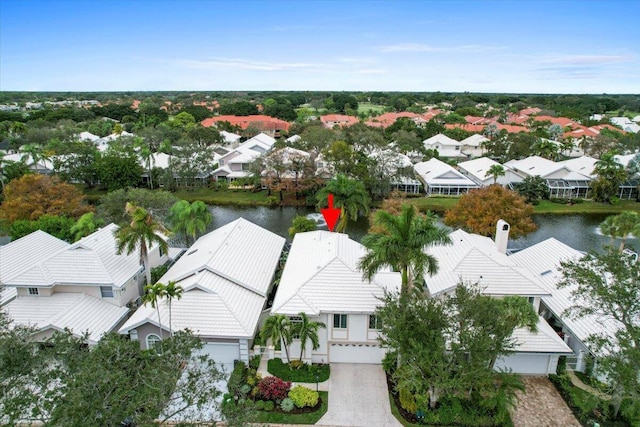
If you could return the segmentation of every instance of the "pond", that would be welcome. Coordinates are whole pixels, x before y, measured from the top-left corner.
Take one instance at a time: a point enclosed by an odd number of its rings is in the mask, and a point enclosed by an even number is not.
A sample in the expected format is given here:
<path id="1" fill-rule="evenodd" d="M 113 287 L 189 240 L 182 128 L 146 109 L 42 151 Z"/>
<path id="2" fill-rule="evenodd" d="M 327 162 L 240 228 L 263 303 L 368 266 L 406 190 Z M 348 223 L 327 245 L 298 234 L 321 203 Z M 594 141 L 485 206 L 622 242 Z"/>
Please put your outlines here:
<path id="1" fill-rule="evenodd" d="M 598 250 L 609 242 L 609 238 L 600 234 L 598 226 L 608 215 L 586 214 L 584 215 L 534 215 L 534 221 L 538 227 L 536 231 L 522 238 L 509 241 L 509 249 L 522 249 L 552 237 L 580 251 Z M 242 216 L 246 219 L 287 238 L 292 219 L 297 215 L 309 215 L 313 218 L 319 219 L 319 229 L 326 229 L 326 225 L 322 225 L 321 215 L 311 208 L 280 207 L 276 208 L 258 207 L 245 207 L 211 206 L 210 210 L 214 218 L 212 228 L 216 228 L 226 224 Z M 366 233 L 368 226 L 367 218 L 361 218 L 355 223 L 349 223 L 347 231 L 351 238 L 359 241 Z M 633 245 L 637 244 L 637 239 L 629 239 L 628 243 Z"/>

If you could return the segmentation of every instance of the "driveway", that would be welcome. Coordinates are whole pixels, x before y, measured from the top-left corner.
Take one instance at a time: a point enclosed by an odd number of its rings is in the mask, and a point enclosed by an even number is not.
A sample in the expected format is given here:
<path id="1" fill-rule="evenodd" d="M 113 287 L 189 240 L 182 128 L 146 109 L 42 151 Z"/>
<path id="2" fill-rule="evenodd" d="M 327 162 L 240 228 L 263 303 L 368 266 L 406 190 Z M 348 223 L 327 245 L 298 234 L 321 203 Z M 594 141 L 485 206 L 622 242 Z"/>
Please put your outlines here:
<path id="1" fill-rule="evenodd" d="M 368 427 L 373 426 L 388 427 L 402 427 L 391 413 L 385 375 L 380 365 L 366 364 L 341 364 L 331 364 L 331 374 L 327 386 L 329 394 L 328 412 L 318 421 L 317 425 L 336 426 L 357 426 Z"/>
<path id="2" fill-rule="evenodd" d="M 526 394 L 518 393 L 519 400 L 512 414 L 512 418 L 514 427 L 554 427 L 558 426 L 569 427 L 582 427 L 565 402 L 549 379 L 545 377 L 530 377 L 524 376 L 523 379 L 526 389 Z"/>

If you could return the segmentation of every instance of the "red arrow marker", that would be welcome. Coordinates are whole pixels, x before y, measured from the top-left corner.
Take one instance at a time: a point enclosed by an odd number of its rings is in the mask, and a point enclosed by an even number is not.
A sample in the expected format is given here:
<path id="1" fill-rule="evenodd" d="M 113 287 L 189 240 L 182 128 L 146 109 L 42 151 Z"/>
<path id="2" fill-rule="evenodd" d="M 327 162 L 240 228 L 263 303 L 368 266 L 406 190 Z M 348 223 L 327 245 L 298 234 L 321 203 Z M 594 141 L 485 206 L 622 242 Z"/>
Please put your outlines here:
<path id="1" fill-rule="evenodd" d="M 338 220 L 340 216 L 341 210 L 333 207 L 334 202 L 334 198 L 333 194 L 328 194 L 328 208 L 321 209 L 321 212 L 327 224 L 329 231 L 333 231 Z"/>

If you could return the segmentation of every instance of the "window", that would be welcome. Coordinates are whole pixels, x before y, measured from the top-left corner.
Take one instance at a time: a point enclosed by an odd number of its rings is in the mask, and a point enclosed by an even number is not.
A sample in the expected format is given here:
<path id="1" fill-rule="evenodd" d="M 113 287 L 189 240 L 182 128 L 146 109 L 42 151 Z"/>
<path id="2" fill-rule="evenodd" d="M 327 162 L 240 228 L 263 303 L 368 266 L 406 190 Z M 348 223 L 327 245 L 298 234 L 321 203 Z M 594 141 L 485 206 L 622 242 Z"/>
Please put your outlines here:
<path id="1" fill-rule="evenodd" d="M 382 325 L 381 319 L 374 315 L 369 315 L 369 329 L 376 330 L 380 330 Z"/>
<path id="2" fill-rule="evenodd" d="M 164 251 L 162 246 L 160 246 L 159 249 L 159 253 L 160 257 L 164 256 L 165 255 L 165 251 Z"/>
<path id="3" fill-rule="evenodd" d="M 159 351 L 161 339 L 158 335 L 154 334 L 149 334 L 146 338 L 146 345 L 148 350 L 154 349 Z"/>
<path id="4" fill-rule="evenodd" d="M 535 301 L 535 297 L 528 297 L 528 302 L 532 305 L 533 305 Z"/>
<path id="5" fill-rule="evenodd" d="M 299 316 L 290 316 L 289 319 L 291 323 L 292 329 L 292 338 L 295 339 L 300 339 L 299 330 L 298 332 L 299 324 L 302 323 L 302 318 Z"/>
<path id="6" fill-rule="evenodd" d="M 101 296 L 103 298 L 110 298 L 114 297 L 113 289 L 111 287 L 107 286 L 100 286 Z"/>
<path id="7" fill-rule="evenodd" d="M 38 288 L 35 288 L 32 287 L 28 288 L 28 294 L 31 295 L 39 295 L 39 291 Z"/>
<path id="8" fill-rule="evenodd" d="M 219 162 L 219 166 L 224 166 L 224 160 L 220 159 Z"/>
<path id="9" fill-rule="evenodd" d="M 339 329 L 346 329 L 347 327 L 347 315 L 345 314 L 334 314 L 333 321 L 333 327 Z"/>

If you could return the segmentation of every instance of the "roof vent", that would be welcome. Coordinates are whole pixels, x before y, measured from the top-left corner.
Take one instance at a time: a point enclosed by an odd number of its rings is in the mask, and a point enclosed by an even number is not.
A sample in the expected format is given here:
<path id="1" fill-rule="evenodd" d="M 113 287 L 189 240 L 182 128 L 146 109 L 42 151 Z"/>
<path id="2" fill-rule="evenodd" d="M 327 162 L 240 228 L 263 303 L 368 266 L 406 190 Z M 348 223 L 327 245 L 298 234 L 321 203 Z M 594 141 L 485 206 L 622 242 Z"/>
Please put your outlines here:
<path id="1" fill-rule="evenodd" d="M 198 249 L 194 249 L 187 253 L 187 255 L 190 255 L 198 251 Z"/>
<path id="2" fill-rule="evenodd" d="M 552 273 L 552 270 L 547 270 L 543 272 L 539 275 L 541 276 L 545 276 Z"/>

